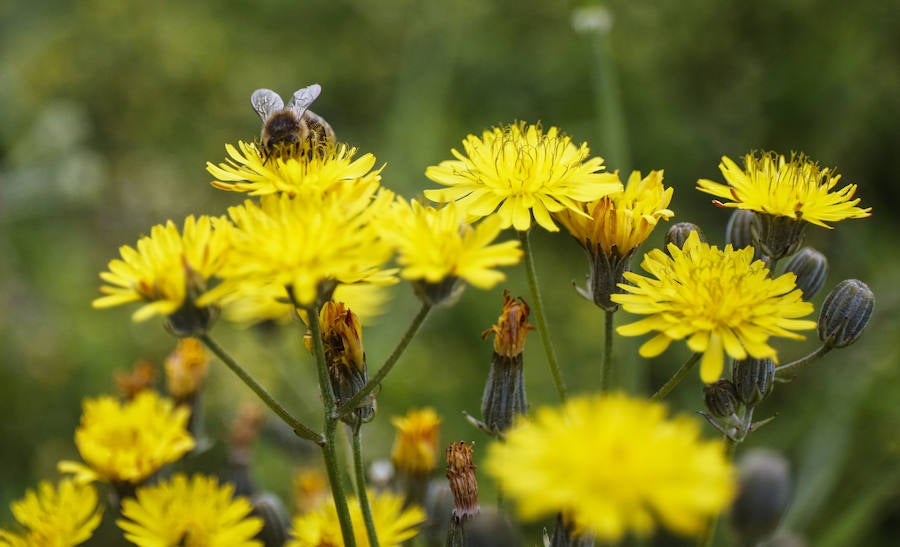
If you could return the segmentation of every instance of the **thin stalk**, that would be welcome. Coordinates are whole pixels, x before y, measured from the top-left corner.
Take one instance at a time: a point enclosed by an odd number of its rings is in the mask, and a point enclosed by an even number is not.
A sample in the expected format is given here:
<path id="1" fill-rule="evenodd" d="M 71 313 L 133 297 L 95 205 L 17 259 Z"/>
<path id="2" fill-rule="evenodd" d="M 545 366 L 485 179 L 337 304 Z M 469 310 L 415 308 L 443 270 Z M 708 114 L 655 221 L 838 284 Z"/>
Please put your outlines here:
<path id="1" fill-rule="evenodd" d="M 300 437 L 324 446 L 325 440 L 322 434 L 313 430 L 294 417 L 264 388 L 220 346 L 207 334 L 199 335 L 200 340 L 222 361 L 280 418 Z"/>
<path id="2" fill-rule="evenodd" d="M 717 515 L 710 518 L 704 531 L 698 540 L 697 547 L 712 547 L 718 522 L 719 516 Z M 725 454 L 728 461 L 732 460 L 738 443 L 737 443 L 726 435 L 723 438 L 725 442 Z"/>
<path id="3" fill-rule="evenodd" d="M 679 384 L 692 368 L 699 360 L 702 355 L 703 354 L 698 352 L 692 355 L 681 367 L 657 392 L 652 395 L 650 399 L 655 401 L 663 399 L 669 393 Z"/>
<path id="4" fill-rule="evenodd" d="M 557 358 L 551 341 L 543 308 L 542 298 L 539 289 L 533 255 L 529 237 L 529 230 L 517 232 L 523 249 L 526 272 L 530 289 L 532 295 L 531 308 L 534 312 L 553 379 L 560 398 L 564 403 L 566 399 L 566 388 L 560 372 Z"/>
<path id="5" fill-rule="evenodd" d="M 328 371 L 328 366 L 326 361 L 319 322 L 318 311 L 315 306 L 306 309 L 316 357 L 320 386 L 325 412 L 325 441 L 322 449 L 336 510 L 341 527 L 343 542 L 346 547 L 355 547 L 356 544 L 344 487 L 340 473 L 338 460 L 335 448 L 335 437 L 338 421 L 335 411 L 335 398 Z"/>
<path id="6" fill-rule="evenodd" d="M 355 410 L 362 401 L 367 396 L 381 383 L 403 353 L 422 325 L 428 314 L 432 308 L 431 304 L 423 302 L 422 306 L 417 314 L 413 319 L 400 341 L 375 375 L 367 382 L 365 386 L 345 403 L 337 409 L 337 416 L 343 416 Z"/>
<path id="7" fill-rule="evenodd" d="M 774 371 L 777 374 L 794 368 L 798 368 L 806 365 L 816 360 L 829 352 L 832 348 L 826 345 L 822 345 L 811 353 L 801 358 L 790 363 L 775 367 Z"/>
<path id="8" fill-rule="evenodd" d="M 356 486 L 358 497 L 359 506 L 362 513 L 370 546 L 375 547 L 379 546 L 377 535 L 366 489 L 365 472 L 362 457 L 361 426 L 361 421 L 357 420 L 352 429 L 352 448 L 356 480 Z"/>
<path id="9" fill-rule="evenodd" d="M 603 358 L 599 372 L 599 392 L 606 391 L 607 387 L 609 371 L 611 370 L 613 341 L 614 311 L 605 310 L 605 333 Z"/>

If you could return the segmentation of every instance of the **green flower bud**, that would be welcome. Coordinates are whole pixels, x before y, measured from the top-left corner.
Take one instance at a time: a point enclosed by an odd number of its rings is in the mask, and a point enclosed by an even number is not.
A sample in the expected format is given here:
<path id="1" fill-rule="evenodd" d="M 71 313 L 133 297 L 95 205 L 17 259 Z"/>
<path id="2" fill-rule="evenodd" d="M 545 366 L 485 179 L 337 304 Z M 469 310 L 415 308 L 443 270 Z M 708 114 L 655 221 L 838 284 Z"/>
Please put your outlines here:
<path id="1" fill-rule="evenodd" d="M 739 545 L 755 545 L 772 534 L 777 527 L 788 506 L 792 488 L 787 461 L 779 454 L 766 450 L 755 449 L 747 452 L 738 464 L 739 472 L 739 481 L 738 494 L 732 506 L 730 520 L 733 531 L 740 538 Z"/>
<path id="2" fill-rule="evenodd" d="M 783 216 L 763 214 L 757 214 L 758 222 L 752 223 L 753 238 L 763 255 L 777 260 L 794 253 L 802 244 L 804 237 L 805 221 Z"/>
<path id="3" fill-rule="evenodd" d="M 842 280 L 828 295 L 823 303 L 818 321 L 818 334 L 820 339 L 828 348 L 843 348 L 855 342 L 866 327 L 872 315 L 875 298 L 869 287 L 864 283 L 855 279 Z"/>
<path id="4" fill-rule="evenodd" d="M 671 226 L 666 233 L 665 238 L 665 245 L 667 248 L 669 243 L 674 243 L 677 247 L 682 248 L 686 240 L 691 232 L 697 232 L 700 240 L 706 243 L 706 239 L 701 229 L 695 224 L 687 222 L 680 222 Z"/>
<path id="5" fill-rule="evenodd" d="M 820 290 L 823 285 L 828 272 L 828 262 L 826 257 L 818 251 L 810 247 L 805 247 L 790 259 L 785 268 L 785 272 L 793 272 L 796 276 L 796 286 L 802 290 L 804 300 L 809 300 Z"/>
<path id="6" fill-rule="evenodd" d="M 727 244 L 731 244 L 736 249 L 740 249 L 754 245 L 753 232 L 754 234 L 753 224 L 759 222 L 755 213 L 752 211 L 741 209 L 735 209 L 730 217 L 726 226 L 725 240 Z"/>
<path id="7" fill-rule="evenodd" d="M 289 538 L 288 530 L 291 524 L 291 518 L 279 497 L 269 492 L 263 492 L 252 497 L 253 514 L 263 520 L 263 528 L 255 538 L 263 541 L 263 545 L 284 545 Z"/>
<path id="8" fill-rule="evenodd" d="M 528 322 L 530 310 L 527 304 L 522 298 L 512 299 L 508 291 L 504 291 L 504 305 L 496 325 L 483 332 L 483 339 L 494 334 L 494 349 L 489 372 L 483 395 L 481 408 L 484 423 L 490 431 L 502 432 L 509 428 L 516 417 L 527 412 L 526 392 L 524 379 L 523 354 L 527 331 L 534 329 Z"/>
<path id="9" fill-rule="evenodd" d="M 734 385 L 728 380 L 720 380 L 704 387 L 704 398 L 706 406 L 712 415 L 721 418 L 726 418 L 732 416 L 735 412 L 739 403 Z"/>
<path id="10" fill-rule="evenodd" d="M 768 358 L 761 359 L 749 358 L 742 360 L 735 360 L 733 364 L 732 378 L 738 400 L 750 407 L 756 406 L 770 394 L 774 385 L 774 362 Z"/>

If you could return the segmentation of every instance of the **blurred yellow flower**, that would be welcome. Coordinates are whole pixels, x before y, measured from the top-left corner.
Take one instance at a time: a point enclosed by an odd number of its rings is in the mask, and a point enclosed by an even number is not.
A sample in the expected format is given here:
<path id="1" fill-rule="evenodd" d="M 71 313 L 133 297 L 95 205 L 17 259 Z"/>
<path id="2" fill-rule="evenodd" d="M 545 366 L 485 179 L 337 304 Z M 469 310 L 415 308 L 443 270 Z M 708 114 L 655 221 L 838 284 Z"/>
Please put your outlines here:
<path id="1" fill-rule="evenodd" d="M 855 206 L 860 202 L 860 198 L 852 199 L 858 186 L 849 184 L 836 191 L 832 191 L 842 177 L 830 168 L 821 168 L 805 155 L 791 155 L 790 160 L 773 152 L 745 154 L 743 169 L 728 157 L 723 156 L 719 168 L 728 184 L 724 185 L 707 179 L 699 179 L 696 186 L 699 190 L 730 201 L 725 203 L 714 200 L 715 204 L 725 207 L 745 209 L 776 216 L 781 216 L 830 228 L 826 223 L 852 218 L 862 218 L 870 216 L 871 208 L 863 209 Z"/>
<path id="2" fill-rule="evenodd" d="M 412 474 L 428 474 L 436 467 L 438 452 L 440 418 L 433 407 L 409 410 L 405 416 L 393 416 L 391 422 L 397 430 L 391 454 L 391 460 L 397 470 Z"/>
<path id="3" fill-rule="evenodd" d="M 726 508 L 734 492 L 734 473 L 721 441 L 701 440 L 699 422 L 688 416 L 667 418 L 665 405 L 617 394 L 603 396 L 571 398 L 562 408 L 543 407 L 537 411 L 533 420 L 522 419 L 506 432 L 506 442 L 492 442 L 483 468 L 497 479 L 505 494 L 515 501 L 518 513 L 529 520 L 561 513 L 578 534 L 591 533 L 604 542 L 617 543 L 628 531 L 645 537 L 659 524 L 678 534 L 693 535 L 701 531 L 708 519 Z"/>
<path id="4" fill-rule="evenodd" d="M 660 219 L 668 221 L 674 214 L 668 207 L 672 199 L 673 187 L 664 188 L 662 170 L 650 172 L 647 176 L 642 178 L 639 171 L 632 172 L 623 191 L 614 193 L 591 202 L 579 204 L 578 213 L 566 209 L 554 215 L 591 256 L 601 253 L 608 255 L 626 256 L 647 239 Z"/>
<path id="5" fill-rule="evenodd" d="M 550 231 L 559 231 L 550 214 L 566 209 L 578 211 L 580 202 L 592 201 L 623 189 L 614 174 L 603 173 L 603 159 L 599 157 L 590 158 L 587 143 L 577 146 L 554 126 L 545 133 L 541 126 L 517 123 L 484 131 L 481 138 L 469 134 L 463 142 L 465 154 L 452 150 L 456 160 L 447 160 L 426 169 L 426 177 L 449 188 L 426 190 L 425 197 L 437 202 L 456 202 L 472 221 L 494 214 L 501 218 L 501 228 L 513 227 L 520 232 L 531 228 L 532 215 L 537 224 Z"/>
<path id="6" fill-rule="evenodd" d="M 170 316 L 187 304 L 192 304 L 207 291 L 209 279 L 215 275 L 224 262 L 228 249 L 228 234 L 231 226 L 224 218 L 196 217 L 192 215 L 186 218 L 181 234 L 172 221 L 153 227 L 149 236 L 142 237 L 137 243 L 137 249 L 125 245 L 119 248 L 122 259 L 114 259 L 108 264 L 109 271 L 99 274 L 105 283 L 99 291 L 106 295 L 93 301 L 94 308 L 104 308 L 132 302 L 146 302 L 133 315 L 133 320 L 142 321 L 154 315 Z"/>
<path id="7" fill-rule="evenodd" d="M 204 547 L 263 547 L 263 542 L 253 539 L 263 526 L 262 520 L 251 515 L 253 508 L 248 499 L 234 496 L 234 488 L 231 484 L 219 485 L 217 478 L 194 474 L 189 480 L 184 474 L 176 474 L 169 480 L 137 489 L 135 498 L 127 498 L 122 501 L 122 518 L 116 521 L 118 525 L 125 533 L 125 539 L 141 547 L 157 547 L 181 545 Z"/>
<path id="8" fill-rule="evenodd" d="M 380 169 L 372 172 L 376 159 L 370 152 L 354 160 L 357 150 L 344 144 L 328 147 L 325 154 L 313 154 L 285 159 L 277 155 L 266 157 L 255 143 L 239 142 L 237 148 L 230 144 L 225 146 L 229 157 L 225 162 L 217 165 L 207 162 L 207 171 L 217 179 L 211 182 L 214 187 L 228 191 L 247 192 L 251 195 L 264 195 L 281 192 L 291 195 L 326 192 L 336 185 L 345 181 L 367 184 L 380 181 Z"/>
<path id="9" fill-rule="evenodd" d="M 719 379 L 724 365 L 724 352 L 735 359 L 756 358 L 771 358 L 777 362 L 777 351 L 767 343 L 770 336 L 780 336 L 795 339 L 805 338 L 791 331 L 816 328 L 815 321 L 794 319 L 813 312 L 813 305 L 802 300 L 802 293 L 795 285 L 796 275 L 788 272 L 775 279 L 769 278 L 769 271 L 762 260 L 753 261 L 753 247 L 735 251 L 729 244 L 723 251 L 700 241 L 697 232 L 691 232 L 681 249 L 671 243 L 667 252 L 655 249 L 646 254 L 641 265 L 653 278 L 630 272 L 625 273 L 625 279 L 631 283 L 620 283 L 620 288 L 632 294 L 614 294 L 610 298 L 629 312 L 649 316 L 636 322 L 618 327 L 616 332 L 625 336 L 635 336 L 654 331 L 659 332 L 638 350 L 643 357 L 653 357 L 663 352 L 673 340 L 687 339 L 687 345 L 694 352 L 703 353 L 700 374 L 703 382 L 712 383 Z"/>
<path id="10" fill-rule="evenodd" d="M 165 359 L 164 365 L 166 376 L 166 384 L 169 395 L 179 400 L 187 400 L 193 397 L 203 386 L 209 367 L 210 359 L 202 343 L 197 338 L 181 338 L 178 343 L 175 350 Z"/>
<path id="11" fill-rule="evenodd" d="M 372 515 L 379 544 L 384 547 L 398 547 L 405 541 L 414 537 L 419 533 L 418 527 L 425 521 L 426 515 L 419 506 L 404 507 L 404 498 L 388 491 L 380 493 L 368 492 Z M 343 545 L 340 525 L 333 500 L 314 511 L 295 517 L 292 523 L 291 538 L 284 547 L 333 547 Z M 370 547 L 362 514 L 357 497 L 350 497 L 348 502 L 356 544 L 360 547 Z"/>
<path id="12" fill-rule="evenodd" d="M 264 287 L 287 287 L 299 305 L 306 307 L 329 293 L 323 287 L 333 288 L 340 283 L 394 283 L 393 272 L 380 269 L 392 254 L 390 246 L 382 240 L 371 222 L 373 218 L 388 209 L 394 194 L 380 189 L 377 184 L 345 183 L 334 186 L 328 193 L 297 197 L 284 194 L 261 197 L 259 204 L 249 200 L 228 210 L 236 226 L 231 233 L 231 248 L 227 262 L 219 272 L 223 282 L 199 300 L 201 304 L 223 298 L 227 301 L 245 294 L 255 295 Z"/>
<path id="13" fill-rule="evenodd" d="M 46 482 L 40 482 L 37 491 L 31 490 L 26 491 L 25 497 L 12 503 L 10 507 L 16 521 L 27 530 L 19 533 L 0 529 L 0 546 L 19 547 L 71 547 L 89 540 L 102 519 L 102 508 L 98 507 L 98 495 L 96 490 L 91 484 L 79 484 L 68 478 L 64 478 L 56 485 Z"/>
<path id="14" fill-rule="evenodd" d="M 491 244 L 502 231 L 500 218 L 489 217 L 473 227 L 465 223 L 465 213 L 452 202 L 439 209 L 423 205 L 416 200 L 408 201 L 401 198 L 396 201 L 390 214 L 385 216 L 380 223 L 383 237 L 398 248 L 398 263 L 402 266 L 401 277 L 411 280 L 423 280 L 428 283 L 436 284 L 448 278 L 459 278 L 478 288 L 488 289 L 505 279 L 505 275 L 495 269 L 498 265 L 515 265 L 523 255 L 517 240 Z"/>
<path id="15" fill-rule="evenodd" d="M 75 433 L 75 442 L 79 452 L 87 466 L 76 462 L 66 461 L 59 463 L 59 470 L 64 473 L 74 473 L 76 482 L 87 482 L 98 480 L 138 484 L 166 464 L 176 461 L 195 447 L 195 441 L 187 429 L 190 410 L 186 407 L 175 407 L 173 401 L 150 390 L 143 390 L 130 401 L 123 404 L 111 396 L 84 400 L 81 423 Z"/>

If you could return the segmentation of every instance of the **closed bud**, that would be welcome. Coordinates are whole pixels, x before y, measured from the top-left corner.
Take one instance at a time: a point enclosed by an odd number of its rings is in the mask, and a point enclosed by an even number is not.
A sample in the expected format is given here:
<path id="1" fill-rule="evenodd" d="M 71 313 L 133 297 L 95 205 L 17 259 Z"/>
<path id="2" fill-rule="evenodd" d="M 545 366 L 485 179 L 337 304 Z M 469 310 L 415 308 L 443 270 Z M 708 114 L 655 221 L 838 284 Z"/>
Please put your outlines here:
<path id="1" fill-rule="evenodd" d="M 290 516 L 279 497 L 269 492 L 264 492 L 252 496 L 251 501 L 254 515 L 260 518 L 263 522 L 263 527 L 254 539 L 260 540 L 263 545 L 281 546 L 289 539 L 288 531 L 291 524 Z"/>
<path id="2" fill-rule="evenodd" d="M 786 510 L 791 496 L 792 486 L 787 461 L 779 454 L 766 450 L 749 450 L 739 463 L 738 494 L 732 505 L 730 521 L 733 530 L 740 539 L 740 545 L 755 545 L 768 537 L 774 532 Z"/>
<path id="3" fill-rule="evenodd" d="M 824 283 L 828 273 L 828 262 L 826 257 L 818 251 L 810 247 L 805 247 L 790 259 L 785 268 L 785 272 L 790 272 L 796 275 L 795 285 L 802 291 L 804 300 L 810 300 L 820 290 Z"/>
<path id="4" fill-rule="evenodd" d="M 678 248 L 682 248 L 684 244 L 691 232 L 697 232 L 697 233 L 701 242 L 706 242 L 706 239 L 701 229 L 695 224 L 688 222 L 680 222 L 671 226 L 666 233 L 665 238 L 665 245 L 667 248 L 669 244 L 675 244 Z"/>
<path id="5" fill-rule="evenodd" d="M 803 241 L 805 232 L 806 221 L 778 215 L 757 214 L 758 222 L 752 224 L 753 238 L 763 255 L 776 260 L 792 254 L 799 248 Z"/>
<path id="6" fill-rule="evenodd" d="M 473 449 L 471 445 L 463 441 L 457 441 L 449 445 L 446 450 L 447 471 L 446 475 L 449 481 L 451 491 L 454 501 L 454 508 L 452 512 L 453 521 L 460 523 L 479 514 L 480 508 L 478 501 L 478 486 L 475 472 L 476 467 L 473 461 Z"/>
<path id="7" fill-rule="evenodd" d="M 856 279 L 848 279 L 840 282 L 826 297 L 823 303 L 818 321 L 818 334 L 821 341 L 829 348 L 842 348 L 848 346 L 856 341 L 868 324 L 873 311 L 875 299 L 874 295 L 866 284 Z"/>
<path id="8" fill-rule="evenodd" d="M 490 431 L 503 432 L 511 426 L 515 417 L 527 412 L 523 353 L 527 331 L 534 329 L 528 322 L 530 309 L 523 299 L 512 299 L 508 291 L 504 291 L 504 305 L 497 324 L 484 332 L 483 338 L 494 335 L 494 348 L 488 377 L 483 394 L 481 410 L 484 423 Z"/>
<path id="9" fill-rule="evenodd" d="M 752 211 L 740 209 L 735 209 L 728 221 L 725 234 L 726 244 L 731 244 L 734 249 L 742 249 L 750 246 L 754 246 L 754 260 L 761 259 L 761 254 L 753 239 L 754 230 L 753 225 L 759 222 L 756 214 Z"/>
<path id="10" fill-rule="evenodd" d="M 768 358 L 758 359 L 750 357 L 743 360 L 735 360 L 733 364 L 732 379 L 738 400 L 749 407 L 756 406 L 770 394 L 774 386 L 775 369 L 773 360 Z"/>
<path id="11" fill-rule="evenodd" d="M 726 418 L 732 416 L 735 412 L 737 408 L 738 402 L 737 394 L 734 386 L 730 380 L 721 380 L 705 386 L 704 395 L 705 405 L 712 415 L 721 418 Z"/>

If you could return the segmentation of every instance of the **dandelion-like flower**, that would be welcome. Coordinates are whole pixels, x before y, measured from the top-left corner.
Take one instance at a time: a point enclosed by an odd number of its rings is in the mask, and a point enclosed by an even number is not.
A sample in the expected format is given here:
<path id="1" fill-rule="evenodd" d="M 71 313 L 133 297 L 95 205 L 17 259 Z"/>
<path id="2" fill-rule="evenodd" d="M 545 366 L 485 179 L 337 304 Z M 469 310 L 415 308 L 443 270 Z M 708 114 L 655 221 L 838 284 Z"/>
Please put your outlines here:
<path id="1" fill-rule="evenodd" d="M 142 237 L 137 243 L 136 249 L 126 245 L 119 248 L 122 259 L 114 259 L 108 264 L 109 271 L 99 274 L 105 284 L 99 290 L 105 295 L 93 301 L 94 308 L 104 308 L 132 302 L 145 302 L 133 315 L 133 320 L 142 321 L 154 315 L 167 316 L 176 328 L 181 322 L 177 315 L 195 306 L 197 300 L 207 292 L 209 281 L 224 263 L 229 244 L 228 233 L 231 226 L 224 218 L 196 217 L 192 215 L 186 218 L 181 234 L 173 221 L 153 227 L 149 236 Z"/>
<path id="2" fill-rule="evenodd" d="M 673 187 L 665 188 L 662 182 L 664 171 L 652 171 L 643 179 L 640 172 L 634 171 L 630 176 L 624 190 L 580 206 L 579 212 L 564 210 L 556 214 L 557 219 L 564 225 L 584 249 L 590 262 L 587 289 L 577 288 L 580 294 L 611 312 L 619 308 L 610 299 L 623 275 L 629 269 L 632 256 L 638 246 L 647 239 L 660 219 L 667 220 L 675 214 L 668 208 L 673 192 Z"/>
<path id="3" fill-rule="evenodd" d="M 653 278 L 627 271 L 620 288 L 631 294 L 615 294 L 610 298 L 629 312 L 649 316 L 636 322 L 618 327 L 616 332 L 625 336 L 636 336 L 657 330 L 656 335 L 642 345 L 639 351 L 643 357 L 653 357 L 663 352 L 673 340 L 687 339 L 687 345 L 692 351 L 703 353 L 700 374 L 704 382 L 711 383 L 719 379 L 724 365 L 724 352 L 737 360 L 749 357 L 778 359 L 776 351 L 768 342 L 770 336 L 804 339 L 793 330 L 815 329 L 815 321 L 794 319 L 813 312 L 812 304 L 802 300 L 802 293 L 795 285 L 795 275 L 788 272 L 772 280 L 763 260 L 753 260 L 753 247 L 735 251 L 729 244 L 722 250 L 702 242 L 696 232 L 691 232 L 681 249 L 673 244 L 668 245 L 668 253 L 655 249 L 646 254 L 641 265 Z"/>
<path id="4" fill-rule="evenodd" d="M 266 287 L 283 287 L 289 290 L 297 304 L 305 307 L 329 297 L 339 283 L 389 283 L 394 281 L 393 272 L 381 270 L 381 265 L 391 257 L 391 248 L 381 238 L 370 221 L 390 206 L 394 194 L 386 191 L 379 192 L 376 184 L 365 185 L 344 183 L 326 193 L 294 198 L 286 194 L 263 196 L 258 203 L 248 200 L 241 205 L 229 208 L 229 214 L 235 225 L 231 235 L 231 247 L 228 260 L 219 273 L 224 281 L 204 297 L 201 302 L 222 298 L 226 302 L 246 294 L 253 295 Z M 288 301 L 288 292 L 282 295 Z"/>
<path id="5" fill-rule="evenodd" d="M 326 192 L 336 185 L 346 182 L 361 184 L 379 183 L 380 179 L 380 170 L 372 171 L 377 158 L 369 152 L 354 160 L 357 149 L 341 144 L 327 147 L 324 154 L 311 154 L 285 158 L 279 155 L 265 156 L 256 144 L 239 142 L 237 148 L 231 144 L 225 145 L 229 159 L 217 165 L 207 162 L 207 171 L 217 179 L 211 182 L 214 187 L 224 190 L 249 193 L 249 195 L 266 195 L 274 193 L 286 193 L 292 195 Z"/>
<path id="6" fill-rule="evenodd" d="M 856 184 L 848 184 L 838 190 L 834 189 L 842 177 L 831 168 L 821 168 L 803 154 L 793 155 L 788 159 L 773 152 L 752 153 L 744 156 L 744 167 L 742 168 L 729 158 L 723 156 L 719 168 L 728 185 L 701 178 L 697 184 L 699 190 L 730 201 L 726 202 L 713 201 L 719 206 L 751 210 L 768 215 L 781 216 L 829 228 L 827 223 L 852 218 L 862 218 L 870 216 L 871 208 L 858 208 L 859 198 L 853 198 L 857 188 Z"/>
<path id="7" fill-rule="evenodd" d="M 419 534 L 418 528 L 425 520 L 425 512 L 419 507 L 414 505 L 404 508 L 404 498 L 386 491 L 380 493 L 368 492 L 374 526 L 380 545 L 387 547 L 396 547 Z M 318 510 L 298 516 L 293 519 L 291 532 L 292 538 L 284 547 L 330 547 L 343 545 L 340 524 L 333 501 L 322 505 Z M 350 497 L 348 503 L 356 542 L 359 547 L 370 547 L 362 514 L 357 497 Z"/>
<path id="8" fill-rule="evenodd" d="M 455 160 L 447 160 L 426 169 L 426 177 L 448 187 L 424 191 L 427 198 L 439 202 L 456 201 L 472 221 L 495 213 L 501 220 L 501 228 L 513 227 L 519 231 L 529 230 L 532 220 L 549 231 L 559 231 L 550 214 L 566 209 L 579 212 L 579 203 L 592 201 L 623 189 L 614 174 L 603 173 L 603 158 L 597 157 L 589 158 L 589 149 L 586 143 L 577 146 L 554 126 L 545 133 L 540 126 L 517 123 L 484 131 L 481 138 L 469 134 L 463 142 L 464 155 L 454 149 Z"/>
<path id="9" fill-rule="evenodd" d="M 423 408 L 408 411 L 406 415 L 392 417 L 391 422 L 397 430 L 391 454 L 391 459 L 396 469 L 413 474 L 429 474 L 437 465 L 440 418 L 434 408 Z"/>
<path id="10" fill-rule="evenodd" d="M 506 441 L 490 444 L 484 468 L 497 479 L 505 494 L 516 501 L 519 514 L 528 520 L 560 513 L 574 526 L 576 534 L 592 534 L 604 541 L 615 543 L 629 532 L 645 537 L 659 524 L 679 534 L 690 535 L 700 532 L 708 519 L 726 507 L 734 493 L 733 472 L 721 441 L 701 440 L 699 422 L 688 416 L 667 417 L 664 404 L 631 398 L 621 393 L 603 396 L 571 398 L 561 409 L 545 407 L 538 410 L 533 420 L 522 419 L 506 432 Z"/>
<path id="11" fill-rule="evenodd" d="M 248 499 L 234 496 L 234 487 L 229 484 L 219 485 L 217 478 L 200 475 L 195 475 L 189 478 L 182 474 L 176 474 L 169 480 L 150 486 L 137 489 L 135 497 L 122 500 L 122 519 L 117 520 L 117 524 L 125 533 L 125 538 L 140 547 L 152 547 L 182 545 L 210 547 L 262 547 L 262 542 L 253 539 L 263 526 L 262 520 L 251 515 L 253 508 Z"/>
<path id="12" fill-rule="evenodd" d="M 79 452 L 87 466 L 74 462 L 59 462 L 60 472 L 75 474 L 75 479 L 80 482 L 100 480 L 116 483 L 138 484 L 163 466 L 179 459 L 195 447 L 195 441 L 187 429 L 190 410 L 186 407 L 176 407 L 171 399 L 165 398 L 150 390 L 144 390 L 136 395 L 132 401 L 121 403 L 111 396 L 84 400 L 81 423 L 75 434 L 75 442 Z"/>
<path id="13" fill-rule="evenodd" d="M 450 203 L 439 209 L 423 205 L 414 200 L 397 199 L 391 213 L 382 220 L 383 237 L 397 247 L 399 255 L 397 261 L 402 267 L 401 276 L 412 281 L 420 280 L 430 284 L 438 284 L 448 278 L 462 279 L 478 288 L 489 289 L 506 278 L 499 270 L 495 270 L 497 266 L 517 264 L 522 255 L 518 240 L 492 244 L 502 230 L 500 218 L 489 217 L 473 227 L 465 223 L 465 214 L 456 204 Z"/>
<path id="14" fill-rule="evenodd" d="M 37 490 L 28 490 L 23 498 L 12 503 L 10 507 L 17 522 L 27 530 L 19 533 L 0 529 L 0 545 L 12 547 L 72 547 L 89 540 L 102 519 L 102 508 L 98 507 L 98 495 L 96 489 L 91 484 L 78 484 L 67 477 L 55 485 L 48 482 L 41 482 Z"/>

